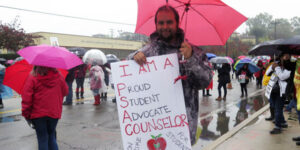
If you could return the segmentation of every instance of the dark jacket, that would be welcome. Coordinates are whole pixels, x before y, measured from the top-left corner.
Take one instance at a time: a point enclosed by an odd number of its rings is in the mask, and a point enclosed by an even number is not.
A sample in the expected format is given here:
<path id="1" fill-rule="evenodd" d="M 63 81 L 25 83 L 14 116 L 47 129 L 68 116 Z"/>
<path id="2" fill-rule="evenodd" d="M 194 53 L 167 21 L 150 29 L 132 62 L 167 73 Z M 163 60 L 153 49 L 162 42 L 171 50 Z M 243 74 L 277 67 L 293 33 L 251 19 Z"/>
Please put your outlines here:
<path id="1" fill-rule="evenodd" d="M 73 69 L 68 70 L 68 73 L 65 79 L 66 82 L 68 83 L 72 83 L 74 81 L 75 77 L 75 68 L 71 68 Z"/>
<path id="2" fill-rule="evenodd" d="M 75 68 L 75 78 L 85 78 L 86 73 L 87 69 L 88 68 L 86 64 L 82 64 L 78 66 Z"/>
<path id="3" fill-rule="evenodd" d="M 219 69 L 218 70 L 218 78 L 219 78 L 218 82 L 221 84 L 226 84 L 231 82 L 230 77 L 230 72 L 231 68 L 229 64 L 223 64 L 221 68 Z"/>
<path id="4" fill-rule="evenodd" d="M 239 70 L 238 70 L 237 74 L 238 76 L 242 74 L 242 73 L 246 73 L 244 74 L 249 78 L 247 79 L 246 80 L 246 84 L 248 84 L 249 80 L 249 79 L 252 75 L 250 71 L 248 69 L 244 69 L 244 67 L 243 67 Z"/>

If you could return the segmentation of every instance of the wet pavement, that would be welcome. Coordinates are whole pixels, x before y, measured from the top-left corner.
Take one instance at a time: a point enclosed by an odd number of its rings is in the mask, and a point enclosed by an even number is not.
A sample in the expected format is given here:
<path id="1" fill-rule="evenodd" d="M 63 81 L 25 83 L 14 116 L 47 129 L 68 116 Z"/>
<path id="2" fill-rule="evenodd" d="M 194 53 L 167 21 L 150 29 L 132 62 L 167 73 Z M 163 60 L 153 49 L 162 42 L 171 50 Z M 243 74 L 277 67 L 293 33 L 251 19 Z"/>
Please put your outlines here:
<path id="1" fill-rule="evenodd" d="M 261 92 L 257 92 L 257 94 L 251 97 L 242 99 L 238 99 L 234 101 L 233 101 L 229 104 L 220 102 L 219 104 L 218 102 L 218 109 L 210 113 L 206 112 L 204 113 L 200 111 L 200 121 L 199 126 L 201 130 L 201 133 L 198 141 L 197 142 L 198 147 L 204 147 L 214 141 L 221 136 L 225 134 L 233 128 L 235 127 L 254 113 L 259 110 L 268 103 L 267 99 L 261 96 L 262 92 L 261 90 Z M 201 101 L 205 104 L 206 102 Z"/>
<path id="2" fill-rule="evenodd" d="M 71 150 L 75 149 L 84 150 L 103 150 L 115 150 L 122 149 L 122 141 L 119 127 L 119 123 L 116 104 L 111 102 L 114 95 L 113 90 L 109 89 L 107 101 L 102 102 L 100 106 L 93 106 L 93 99 L 91 91 L 89 90 L 87 80 L 85 82 L 85 95 L 84 104 L 76 105 L 75 101 L 72 106 L 63 106 L 63 112 L 62 119 L 58 122 L 57 132 L 59 148 L 63 150 Z M 268 103 L 267 100 L 263 98 L 261 89 L 256 89 L 254 80 L 248 84 L 248 98 L 240 99 L 240 88 L 239 84 L 236 80 L 232 80 L 233 88 L 227 91 L 227 101 L 216 101 L 217 95 L 217 73 L 214 77 L 214 87 L 210 97 L 202 97 L 202 91 L 200 91 L 199 116 L 199 131 L 201 131 L 197 144 L 200 150 L 201 149 L 229 131 Z M 24 119 L 20 115 L 20 111 L 21 99 L 17 94 L 14 98 L 4 100 L 5 108 L 0 110 L 0 145 L 1 149 L 10 150 L 33 150 L 37 149 L 37 143 L 34 130 L 29 127 Z M 76 87 L 74 83 L 72 87 Z"/>

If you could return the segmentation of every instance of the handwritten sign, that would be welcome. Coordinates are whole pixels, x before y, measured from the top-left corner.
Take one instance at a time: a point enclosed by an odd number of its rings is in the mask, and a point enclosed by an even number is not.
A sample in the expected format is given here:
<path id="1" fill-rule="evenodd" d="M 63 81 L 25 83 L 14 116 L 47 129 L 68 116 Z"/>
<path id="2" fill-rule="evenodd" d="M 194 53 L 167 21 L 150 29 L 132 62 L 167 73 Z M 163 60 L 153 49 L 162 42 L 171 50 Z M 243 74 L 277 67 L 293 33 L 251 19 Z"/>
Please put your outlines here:
<path id="1" fill-rule="evenodd" d="M 120 125 L 124 149 L 127 150 L 176 150 L 178 149 L 191 150 L 188 122 L 186 114 L 183 92 L 181 80 L 174 83 L 174 79 L 179 76 L 179 67 L 177 54 L 166 55 L 147 58 L 147 64 L 140 66 L 134 61 L 124 61 L 111 64 L 112 70 L 112 75 L 115 87 L 115 94 L 116 94 Z"/>

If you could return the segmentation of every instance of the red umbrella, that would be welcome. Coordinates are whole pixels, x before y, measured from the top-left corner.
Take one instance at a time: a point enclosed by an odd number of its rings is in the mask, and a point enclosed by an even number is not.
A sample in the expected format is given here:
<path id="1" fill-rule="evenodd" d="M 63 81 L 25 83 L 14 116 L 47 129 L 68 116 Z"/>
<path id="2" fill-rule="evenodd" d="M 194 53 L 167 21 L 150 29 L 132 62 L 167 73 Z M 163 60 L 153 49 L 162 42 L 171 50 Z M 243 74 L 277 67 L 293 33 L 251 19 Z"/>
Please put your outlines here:
<path id="1" fill-rule="evenodd" d="M 26 60 L 22 60 L 15 63 L 15 64 L 6 68 L 3 84 L 8 86 L 13 89 L 18 93 L 21 94 L 22 92 L 23 87 L 27 78 L 31 71 L 33 67 L 33 65 L 30 65 Z M 68 71 L 62 69 L 58 69 L 65 78 L 68 73 Z"/>
<path id="2" fill-rule="evenodd" d="M 190 42 L 197 45 L 224 45 L 234 30 L 244 22 L 248 19 L 224 3 L 219 0 L 169 0 L 168 4 L 176 9 L 179 13 L 181 22 L 180 27 L 185 30 L 185 38 Z M 148 35 L 155 31 L 155 14 L 158 8 L 166 4 L 166 0 L 138 0 L 138 15 L 136 28 L 135 32 L 138 33 Z"/>

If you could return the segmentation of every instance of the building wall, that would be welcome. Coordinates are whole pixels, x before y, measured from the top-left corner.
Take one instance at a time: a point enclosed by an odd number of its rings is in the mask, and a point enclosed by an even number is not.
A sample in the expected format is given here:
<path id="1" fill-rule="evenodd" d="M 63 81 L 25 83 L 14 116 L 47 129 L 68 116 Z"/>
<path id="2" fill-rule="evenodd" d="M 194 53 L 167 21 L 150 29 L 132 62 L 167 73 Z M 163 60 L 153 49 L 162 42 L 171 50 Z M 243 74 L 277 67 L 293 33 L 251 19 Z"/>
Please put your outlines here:
<path id="1" fill-rule="evenodd" d="M 135 41 L 131 41 L 112 39 L 100 38 L 85 36 L 76 35 L 64 34 L 55 33 L 43 32 L 37 32 L 32 34 L 43 36 L 35 41 L 37 45 L 42 44 L 46 44 L 51 45 L 51 38 L 53 44 L 53 40 L 57 39 L 58 45 L 64 47 L 68 48 L 75 47 L 80 47 L 88 49 L 98 49 L 102 50 L 105 54 L 114 54 L 120 58 L 122 59 L 126 57 L 128 54 L 133 52 L 136 50 L 140 49 L 142 46 L 142 42 Z"/>

